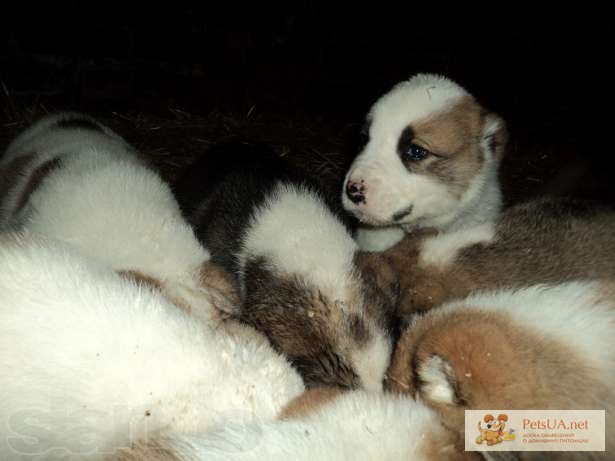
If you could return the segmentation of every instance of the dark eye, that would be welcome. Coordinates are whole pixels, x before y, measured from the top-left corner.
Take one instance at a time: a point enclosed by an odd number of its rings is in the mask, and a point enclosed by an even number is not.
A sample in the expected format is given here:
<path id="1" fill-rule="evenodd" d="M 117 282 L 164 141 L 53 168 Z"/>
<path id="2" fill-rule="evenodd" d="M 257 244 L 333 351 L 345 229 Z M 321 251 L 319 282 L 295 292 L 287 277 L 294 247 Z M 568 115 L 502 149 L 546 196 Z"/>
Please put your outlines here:
<path id="1" fill-rule="evenodd" d="M 410 144 L 409 148 L 403 154 L 411 160 L 416 161 L 421 160 L 427 157 L 431 152 L 415 144 Z"/>

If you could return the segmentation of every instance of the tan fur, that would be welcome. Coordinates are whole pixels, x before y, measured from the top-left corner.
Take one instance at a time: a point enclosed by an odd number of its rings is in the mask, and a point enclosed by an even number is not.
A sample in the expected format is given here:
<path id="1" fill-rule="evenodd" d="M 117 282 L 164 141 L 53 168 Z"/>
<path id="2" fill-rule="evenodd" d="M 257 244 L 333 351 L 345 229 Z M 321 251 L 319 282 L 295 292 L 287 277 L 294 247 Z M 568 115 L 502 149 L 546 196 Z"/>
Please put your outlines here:
<path id="1" fill-rule="evenodd" d="M 556 283 L 580 279 L 606 280 L 615 276 L 615 213 L 597 208 L 594 212 L 590 205 L 579 202 L 546 199 L 516 206 L 504 212 L 497 222 L 495 236 L 492 242 L 473 244 L 461 249 L 448 265 L 419 265 L 421 245 L 426 239 L 436 234 L 432 231 L 416 232 L 408 235 L 399 243 L 382 254 L 392 265 L 398 274 L 400 286 L 400 314 L 405 315 L 430 309 L 448 300 L 462 298 L 477 290 L 522 287 L 538 283 Z"/>
<path id="2" fill-rule="evenodd" d="M 404 331 L 395 350 L 386 383 L 387 390 L 417 397 L 440 414 L 445 425 L 454 431 L 464 431 L 464 410 L 490 408 L 523 409 L 602 409 L 613 411 L 613 394 L 596 370 L 564 342 L 551 339 L 519 327 L 512 321 L 514 314 L 481 312 L 469 309 L 438 315 L 420 317 Z M 441 357 L 453 369 L 451 382 L 455 395 L 452 404 L 431 400 L 420 378 L 424 366 L 434 356 Z M 609 295 L 615 294 L 615 285 L 610 284 L 604 288 Z M 607 436 L 607 446 L 613 446 L 612 436 Z"/>
<path id="3" fill-rule="evenodd" d="M 476 439 L 476 443 L 480 444 L 486 441 L 487 445 L 491 445 L 501 443 L 503 439 L 500 434 L 505 428 L 505 423 L 508 419 L 507 414 L 500 414 L 497 419 L 498 419 L 499 423 L 498 425 L 493 425 L 487 429 L 483 429 L 480 420 L 478 423 L 478 429 L 481 435 Z M 496 419 L 491 415 L 489 414 L 484 417 L 484 423 L 490 423 Z"/>
<path id="4" fill-rule="evenodd" d="M 308 416 L 324 407 L 337 397 L 343 393 L 342 389 L 334 387 L 319 387 L 308 390 L 288 403 L 281 411 L 279 417 L 281 419 L 297 419 Z"/>
<path id="5" fill-rule="evenodd" d="M 226 271 L 220 266 L 210 261 L 206 261 L 200 268 L 200 278 L 204 287 L 219 294 L 214 305 L 219 311 L 236 314 L 239 309 L 240 301 L 239 292 L 236 280 Z"/>
<path id="6" fill-rule="evenodd" d="M 428 174 L 449 185 L 452 192 L 458 197 L 462 195 L 475 175 L 479 172 L 484 161 L 479 143 L 483 135 L 484 126 L 487 120 L 485 110 L 471 97 L 466 97 L 446 111 L 437 113 L 426 119 L 415 122 L 411 127 L 415 135 L 414 142 L 440 157 L 432 157 L 412 167 L 415 172 Z M 496 135 L 494 152 L 499 159 L 503 154 L 503 149 L 507 139 L 505 124 L 501 123 L 501 128 Z M 498 117 L 490 113 L 489 117 Z"/>

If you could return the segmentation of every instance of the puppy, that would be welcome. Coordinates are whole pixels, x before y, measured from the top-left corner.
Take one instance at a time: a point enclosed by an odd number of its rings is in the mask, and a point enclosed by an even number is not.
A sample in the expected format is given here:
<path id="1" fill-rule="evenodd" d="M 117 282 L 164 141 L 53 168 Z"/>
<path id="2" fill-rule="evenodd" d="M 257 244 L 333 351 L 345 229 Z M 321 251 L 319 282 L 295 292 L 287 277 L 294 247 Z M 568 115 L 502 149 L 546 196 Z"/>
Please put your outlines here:
<path id="1" fill-rule="evenodd" d="M 612 346 L 615 321 L 615 282 L 577 282 L 549 285 L 538 285 L 517 290 L 502 290 L 475 294 L 467 298 L 447 303 L 422 315 L 416 315 L 398 342 L 387 377 L 387 389 L 413 396 L 438 412 L 444 424 L 452 430 L 464 431 L 464 410 L 490 408 L 523 409 L 593 409 L 606 410 L 607 414 L 615 410 L 615 392 L 612 385 L 615 378 L 615 350 Z M 611 459 L 615 444 L 615 430 L 607 428 L 606 451 L 589 454 L 558 453 L 557 459 Z M 544 459 L 535 454 L 523 453 L 520 459 Z"/>
<path id="2" fill-rule="evenodd" d="M 208 251 L 203 248 L 184 219 L 169 187 L 141 157 L 137 151 L 111 130 L 85 114 L 61 113 L 44 118 L 26 130 L 13 141 L 0 161 L 0 225 L 5 228 L 23 228 L 69 243 L 84 254 L 98 259 L 124 275 L 160 290 L 179 306 L 208 321 L 216 313 L 208 311 L 214 304 L 226 310 L 225 304 L 236 302 L 236 289 L 231 279 L 218 267 L 211 263 Z"/>
<path id="3" fill-rule="evenodd" d="M 484 421 L 487 425 L 487 429 L 483 429 L 479 420 L 478 425 L 478 429 L 481 435 L 476 439 L 476 443 L 480 444 L 486 441 L 487 445 L 491 445 L 501 443 L 503 439 L 502 438 L 503 431 L 505 427 L 505 422 L 509 420 L 506 414 L 500 414 L 496 420 L 492 415 L 489 414 L 484 417 Z"/>
<path id="4" fill-rule="evenodd" d="M 177 432 L 204 433 L 227 423 L 243 423 L 273 419 L 290 400 L 304 392 L 302 380 L 286 360 L 273 351 L 265 338 L 245 326 L 237 326 L 234 335 L 204 326 L 198 320 L 170 303 L 158 292 L 120 276 L 99 261 L 82 256 L 67 246 L 48 241 L 5 234 L 0 237 L 0 396 L 0 459 L 5 460 L 100 460 L 150 439 Z"/>
<path id="5" fill-rule="evenodd" d="M 615 278 L 615 212 L 580 201 L 565 199 L 541 199 L 513 207 L 503 212 L 495 225 L 484 225 L 469 229 L 442 234 L 426 231 L 410 235 L 383 254 L 397 271 L 401 287 L 400 312 L 405 315 L 437 306 L 448 300 L 465 297 L 473 291 L 503 288 L 519 288 L 541 283 L 551 284 L 581 279 L 597 280 Z"/>
<path id="6" fill-rule="evenodd" d="M 465 89 L 443 76 L 428 74 L 419 74 L 397 85 L 375 103 L 368 114 L 364 131 L 365 145 L 346 175 L 342 196 L 344 207 L 366 226 L 358 231 L 357 240 L 363 250 L 382 251 L 399 241 L 405 233 L 424 228 L 433 228 L 442 232 L 458 230 L 493 221 L 501 210 L 501 195 L 498 177 L 498 170 L 507 139 L 505 124 L 500 117 L 483 109 Z"/>
<path id="7" fill-rule="evenodd" d="M 279 421 L 239 425 L 229 425 L 205 435 L 175 434 L 126 451 L 123 458 L 112 458 L 108 461 L 142 461 L 154 459 L 163 459 L 167 461 L 252 461 L 261 460 L 280 461 L 284 460 L 355 461 L 389 460 L 438 461 L 476 461 L 484 459 L 476 452 L 464 452 L 463 441 L 454 432 L 444 427 L 433 411 L 411 399 L 378 393 L 367 393 L 363 391 L 353 391 L 331 396 L 323 405 L 320 396 L 315 399 L 319 404 L 297 416 Z M 304 401 L 314 400 L 311 395 L 297 397 Z M 151 456 L 162 452 L 166 457 L 156 458 Z M 321 393 L 317 388 L 306 393 Z"/>
<path id="8" fill-rule="evenodd" d="M 286 356 L 302 375 L 308 387 L 323 385 L 380 389 L 392 348 L 391 319 L 397 296 L 397 283 L 394 273 L 378 256 L 360 253 L 342 218 L 340 208 L 323 196 L 316 184 L 286 164 L 283 160 L 263 146 L 237 143 L 217 146 L 200 159 L 177 184 L 176 192 L 182 207 L 202 243 L 211 250 L 213 260 L 235 276 L 240 286 L 242 304 L 237 317 L 266 334 L 275 348 Z"/>

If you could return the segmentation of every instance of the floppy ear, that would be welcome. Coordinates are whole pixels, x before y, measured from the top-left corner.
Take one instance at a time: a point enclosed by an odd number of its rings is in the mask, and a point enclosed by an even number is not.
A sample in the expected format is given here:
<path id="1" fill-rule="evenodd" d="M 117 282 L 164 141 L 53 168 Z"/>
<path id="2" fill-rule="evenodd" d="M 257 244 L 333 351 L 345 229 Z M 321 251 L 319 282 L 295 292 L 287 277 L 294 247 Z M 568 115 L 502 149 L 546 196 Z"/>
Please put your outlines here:
<path id="1" fill-rule="evenodd" d="M 454 370 L 448 361 L 438 355 L 433 355 L 428 359 L 419 364 L 417 368 L 417 376 L 419 381 L 418 390 L 423 399 L 436 403 L 442 403 L 451 405 L 455 405 L 459 400 L 457 393 L 457 381 Z"/>
<path id="2" fill-rule="evenodd" d="M 494 418 L 491 414 L 487 414 L 484 418 L 484 422 L 487 423 L 494 420 Z"/>
<path id="3" fill-rule="evenodd" d="M 508 421 L 508 418 L 506 414 L 501 414 L 498 416 L 498 420 L 503 421 Z"/>
<path id="4" fill-rule="evenodd" d="M 501 117 L 494 113 L 485 113 L 483 117 L 483 127 L 481 139 L 481 146 L 484 152 L 492 158 L 499 161 L 503 158 L 508 140 L 508 132 L 505 121 Z"/>

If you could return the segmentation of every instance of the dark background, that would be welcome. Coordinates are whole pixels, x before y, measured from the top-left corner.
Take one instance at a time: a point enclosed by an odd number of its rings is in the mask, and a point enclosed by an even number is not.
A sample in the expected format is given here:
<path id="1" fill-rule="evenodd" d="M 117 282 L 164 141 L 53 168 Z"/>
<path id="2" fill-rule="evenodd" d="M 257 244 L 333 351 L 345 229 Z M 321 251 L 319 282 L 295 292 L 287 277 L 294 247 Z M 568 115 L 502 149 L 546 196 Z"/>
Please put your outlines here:
<path id="1" fill-rule="evenodd" d="M 0 139 L 3 148 L 14 134 L 43 113 L 60 109 L 78 109 L 95 114 L 151 156 L 169 179 L 213 142 L 235 137 L 264 140 L 327 180 L 339 178 L 353 153 L 353 142 L 364 115 L 374 101 L 395 83 L 419 72 L 438 72 L 449 76 L 470 90 L 486 107 L 501 114 L 510 125 L 511 143 L 501 176 L 509 204 L 544 193 L 594 198 L 615 203 L 614 170 L 611 166 L 613 128 L 613 13 L 608 3 L 505 5 L 495 2 L 451 7 L 443 2 L 342 4 L 299 1 L 282 6 L 229 3 L 215 6 L 181 0 L 162 4 L 130 2 L 21 2 L 0 14 Z"/>

